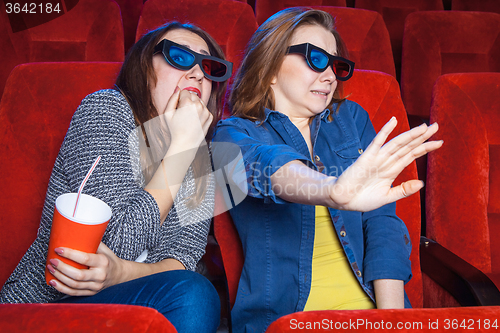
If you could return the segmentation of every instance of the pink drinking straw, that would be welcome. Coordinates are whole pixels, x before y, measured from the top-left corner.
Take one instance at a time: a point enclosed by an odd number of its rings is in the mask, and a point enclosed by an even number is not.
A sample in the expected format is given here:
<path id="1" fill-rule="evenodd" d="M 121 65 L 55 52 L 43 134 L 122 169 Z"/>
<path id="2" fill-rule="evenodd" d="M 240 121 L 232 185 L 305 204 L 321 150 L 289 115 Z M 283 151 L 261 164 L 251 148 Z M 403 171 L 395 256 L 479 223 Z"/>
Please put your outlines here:
<path id="1" fill-rule="evenodd" d="M 83 180 L 79 188 L 76 201 L 74 210 L 73 214 L 73 218 L 75 216 L 78 206 L 81 193 L 87 181 L 90 177 L 94 169 L 95 169 L 101 158 L 101 156 L 98 156 L 94 162 L 92 166 L 86 175 L 86 176 Z"/>

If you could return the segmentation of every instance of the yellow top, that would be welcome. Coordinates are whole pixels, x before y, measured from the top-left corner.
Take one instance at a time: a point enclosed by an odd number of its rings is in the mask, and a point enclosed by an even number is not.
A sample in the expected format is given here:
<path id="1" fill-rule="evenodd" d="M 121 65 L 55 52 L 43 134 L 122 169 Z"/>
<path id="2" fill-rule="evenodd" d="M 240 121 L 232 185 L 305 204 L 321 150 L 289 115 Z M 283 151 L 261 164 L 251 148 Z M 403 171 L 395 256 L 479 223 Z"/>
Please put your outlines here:
<path id="1" fill-rule="evenodd" d="M 315 234 L 312 267 L 312 275 L 311 288 L 309 296 L 305 306 L 304 311 L 322 310 L 357 309 L 372 309 L 376 307 L 373 302 L 363 290 L 354 274 L 352 270 L 335 231 L 331 217 L 327 208 L 322 206 L 316 206 L 315 229 Z"/>

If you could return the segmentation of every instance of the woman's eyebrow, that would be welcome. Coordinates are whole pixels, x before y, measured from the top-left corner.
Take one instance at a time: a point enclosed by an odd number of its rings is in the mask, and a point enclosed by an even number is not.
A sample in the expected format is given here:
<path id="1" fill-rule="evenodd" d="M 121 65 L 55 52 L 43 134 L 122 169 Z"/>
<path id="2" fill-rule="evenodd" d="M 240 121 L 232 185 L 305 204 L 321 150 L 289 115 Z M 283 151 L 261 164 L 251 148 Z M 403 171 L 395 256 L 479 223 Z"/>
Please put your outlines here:
<path id="1" fill-rule="evenodd" d="M 198 53 L 206 55 L 210 55 L 210 53 L 208 51 L 204 50 L 200 50 L 200 52 Z M 185 44 L 180 44 L 183 46 L 195 52 L 197 51 L 192 50 L 192 49 L 189 45 Z"/>

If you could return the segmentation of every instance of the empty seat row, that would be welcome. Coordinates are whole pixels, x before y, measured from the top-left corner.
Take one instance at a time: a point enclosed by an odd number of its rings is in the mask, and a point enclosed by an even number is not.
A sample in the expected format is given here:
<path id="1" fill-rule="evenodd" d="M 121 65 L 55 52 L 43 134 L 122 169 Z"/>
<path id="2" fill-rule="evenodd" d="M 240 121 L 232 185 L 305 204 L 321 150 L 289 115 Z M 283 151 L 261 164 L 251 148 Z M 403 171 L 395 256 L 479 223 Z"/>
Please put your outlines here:
<path id="1" fill-rule="evenodd" d="M 454 72 L 485 71 L 500 71 L 500 41 L 497 37 L 500 30 L 500 15 L 492 13 L 437 11 L 419 11 L 409 15 L 404 30 L 405 38 L 403 54 L 401 84 L 403 100 L 408 114 L 428 120 L 432 84 L 439 75 Z M 124 55 L 123 32 L 118 5 L 110 0 L 82 0 L 65 14 L 46 23 L 20 31 L 14 32 L 5 11 L 0 12 L 0 28 L 6 33 L 1 40 L 3 68 L 0 72 L 0 97 L 6 79 L 12 68 L 21 63 L 44 61 L 123 61 Z M 234 62 L 236 70 L 248 39 L 257 27 L 251 6 L 244 2 L 225 0 L 201 0 L 177 2 L 168 2 L 160 0 L 149 0 L 141 7 L 142 13 L 134 30 L 136 38 L 167 21 L 173 20 L 188 21 L 198 25 L 210 33 L 221 45 L 229 60 Z M 386 6 L 370 7 L 380 12 L 352 8 L 323 6 L 313 7 L 327 11 L 335 17 L 337 28 L 345 40 L 352 58 L 356 63 L 356 68 L 376 70 L 388 73 L 399 78 L 399 67 L 391 54 L 396 48 L 391 27 L 384 18 L 385 14 L 400 17 L 417 9 L 398 9 L 386 7 L 390 2 L 386 0 Z M 419 9 L 423 10 L 432 9 L 428 3 L 421 1 Z M 314 4 L 342 4 L 317 0 Z M 358 0 L 357 5 L 362 6 L 364 1 Z M 294 2 L 288 5 L 300 5 Z"/>

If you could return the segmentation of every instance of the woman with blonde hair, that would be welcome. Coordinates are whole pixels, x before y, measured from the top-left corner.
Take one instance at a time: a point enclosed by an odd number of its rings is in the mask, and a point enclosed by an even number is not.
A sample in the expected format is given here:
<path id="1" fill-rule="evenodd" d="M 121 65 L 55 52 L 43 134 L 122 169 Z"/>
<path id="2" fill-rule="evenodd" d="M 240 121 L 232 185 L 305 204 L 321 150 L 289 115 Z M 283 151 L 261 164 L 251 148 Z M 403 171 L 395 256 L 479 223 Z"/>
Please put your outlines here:
<path id="1" fill-rule="evenodd" d="M 437 131 L 437 124 L 415 128 L 386 143 L 386 139 L 398 122 L 393 118 L 376 134 L 367 113 L 357 104 L 341 97 L 341 84 L 353 75 L 354 63 L 348 60 L 347 50 L 334 26 L 333 18 L 326 12 L 304 8 L 288 8 L 274 15 L 261 25 L 250 41 L 240 68 L 235 78 L 230 100 L 232 116 L 218 124 L 213 142 L 213 151 L 216 168 L 227 164 L 237 154 L 226 148 L 232 144 L 242 152 L 247 197 L 230 211 L 241 240 L 245 259 L 235 303 L 232 310 L 233 326 L 236 332 L 264 332 L 269 324 L 281 316 L 298 311 L 340 309 L 401 308 L 410 306 L 403 285 L 411 279 L 410 255 L 411 249 L 407 228 L 395 214 L 395 201 L 419 191 L 423 185 L 421 181 L 412 180 L 395 187 L 390 186 L 400 172 L 416 158 L 440 147 L 442 142 L 424 142 Z M 227 175 L 230 181 L 241 185 L 240 172 L 234 172 Z"/>

